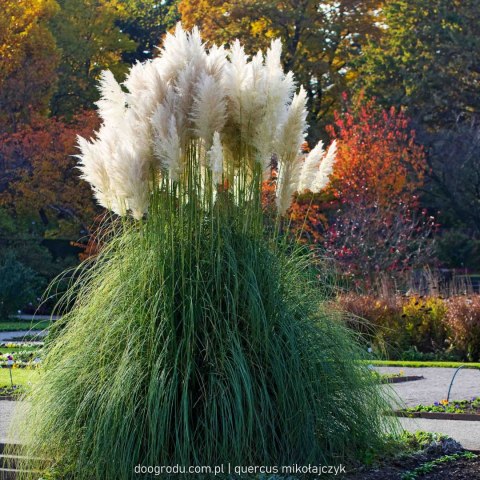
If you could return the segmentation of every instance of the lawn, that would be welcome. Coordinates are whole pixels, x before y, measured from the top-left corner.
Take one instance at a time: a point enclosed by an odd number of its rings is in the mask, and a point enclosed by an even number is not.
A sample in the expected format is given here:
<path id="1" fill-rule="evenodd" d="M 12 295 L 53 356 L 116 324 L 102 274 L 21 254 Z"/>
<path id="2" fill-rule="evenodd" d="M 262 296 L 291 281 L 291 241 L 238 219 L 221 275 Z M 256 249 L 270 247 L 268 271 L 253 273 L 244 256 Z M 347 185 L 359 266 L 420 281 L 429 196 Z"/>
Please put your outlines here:
<path id="1" fill-rule="evenodd" d="M 42 320 L 38 321 L 34 320 L 33 321 L 13 320 L 0 320 L 0 332 L 11 331 L 20 331 L 39 330 L 43 330 L 49 327 L 51 320 Z"/>
<path id="2" fill-rule="evenodd" d="M 18 352 L 31 352 L 39 350 L 40 346 L 23 346 L 25 347 L 19 346 L 21 347 L 0 347 L 0 355 L 3 354 L 14 354 Z"/>
<path id="3" fill-rule="evenodd" d="M 38 378 L 39 374 L 38 370 L 27 368 L 13 368 L 12 371 L 12 376 L 14 385 L 20 385 L 25 386 L 30 382 L 34 382 Z M 0 368 L 0 388 L 6 387 L 10 387 L 10 376 L 8 368 Z"/>
<path id="4" fill-rule="evenodd" d="M 379 366 L 405 367 L 420 368 L 426 367 L 449 368 L 457 368 L 461 366 L 464 368 L 480 368 L 480 363 L 468 362 L 456 362 L 428 361 L 408 361 L 374 360 L 369 360 L 368 363 L 372 365 Z"/>

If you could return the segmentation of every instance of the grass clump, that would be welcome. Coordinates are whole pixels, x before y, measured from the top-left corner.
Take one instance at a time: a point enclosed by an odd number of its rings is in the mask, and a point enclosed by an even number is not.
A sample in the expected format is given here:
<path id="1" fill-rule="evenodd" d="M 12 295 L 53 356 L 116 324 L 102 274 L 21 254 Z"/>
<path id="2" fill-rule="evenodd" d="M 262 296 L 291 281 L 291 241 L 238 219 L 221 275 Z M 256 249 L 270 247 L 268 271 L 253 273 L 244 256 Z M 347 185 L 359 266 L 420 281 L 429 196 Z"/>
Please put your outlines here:
<path id="1" fill-rule="evenodd" d="M 24 455 L 46 458 L 67 468 L 66 478 L 132 479 L 134 465 L 215 465 L 229 462 L 240 465 L 285 465 L 293 463 L 325 462 L 354 457 L 367 448 L 380 447 L 385 426 L 382 414 L 388 406 L 368 368 L 358 360 L 359 350 L 347 330 L 321 307 L 308 257 L 298 252 L 288 255 L 259 238 L 243 233 L 234 224 L 208 223 L 197 229 L 193 243 L 179 222 L 164 223 L 151 221 L 138 228 L 125 226 L 122 235 L 117 235 L 94 265 L 83 275 L 74 309 L 57 326 L 56 338 L 48 347 L 41 378 L 29 396 Z"/>

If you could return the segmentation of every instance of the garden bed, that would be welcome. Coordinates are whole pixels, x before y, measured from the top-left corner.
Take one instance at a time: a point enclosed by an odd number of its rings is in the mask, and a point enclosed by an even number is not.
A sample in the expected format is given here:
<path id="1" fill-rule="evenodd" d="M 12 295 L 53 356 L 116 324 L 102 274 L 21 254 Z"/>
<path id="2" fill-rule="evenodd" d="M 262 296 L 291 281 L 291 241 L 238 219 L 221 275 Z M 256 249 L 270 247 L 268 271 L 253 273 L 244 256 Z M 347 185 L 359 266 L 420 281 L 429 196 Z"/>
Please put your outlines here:
<path id="1" fill-rule="evenodd" d="M 382 383 L 394 384 L 420 380 L 424 379 L 424 377 L 423 376 L 413 375 L 384 375 L 382 378 Z"/>
<path id="2" fill-rule="evenodd" d="M 13 386 L 15 387 L 0 387 L 0 400 L 17 400 L 26 392 L 25 387 L 16 385 Z"/>
<path id="3" fill-rule="evenodd" d="M 417 457 L 405 458 L 399 458 L 387 465 L 362 472 L 356 472 L 345 477 L 345 480 L 413 480 L 421 479 L 424 480 L 471 480 L 479 478 L 480 466 L 480 457 L 471 452 L 466 451 L 458 454 L 440 456 L 436 455 L 421 455 Z"/>
<path id="4" fill-rule="evenodd" d="M 453 478 L 466 479 L 478 478 L 470 473 L 480 466 L 480 460 L 474 453 L 464 450 L 460 444 L 451 438 L 440 434 L 419 431 L 415 433 L 404 432 L 399 440 L 393 440 L 391 444 L 386 446 L 385 451 L 372 451 L 368 464 L 348 469 L 348 473 L 341 478 L 347 480 L 386 480 L 447 479 Z M 464 471 L 465 473 L 458 476 L 448 475 L 457 471 Z"/>
<path id="5" fill-rule="evenodd" d="M 432 405 L 419 405 L 395 412 L 396 415 L 401 417 L 434 419 L 449 420 L 480 421 L 480 398 L 473 398 L 470 400 L 457 400 L 436 402 Z"/>

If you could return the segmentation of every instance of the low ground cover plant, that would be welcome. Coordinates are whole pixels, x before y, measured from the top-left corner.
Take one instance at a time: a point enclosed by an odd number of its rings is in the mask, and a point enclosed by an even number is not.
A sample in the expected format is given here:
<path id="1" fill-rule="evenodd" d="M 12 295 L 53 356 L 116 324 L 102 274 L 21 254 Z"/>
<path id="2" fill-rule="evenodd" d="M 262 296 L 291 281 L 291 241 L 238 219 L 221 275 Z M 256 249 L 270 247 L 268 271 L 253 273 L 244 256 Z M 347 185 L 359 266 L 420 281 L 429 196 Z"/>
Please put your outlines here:
<path id="1" fill-rule="evenodd" d="M 479 456 L 475 453 L 468 451 L 447 455 L 445 455 L 428 462 L 424 463 L 418 467 L 410 471 L 406 472 L 402 475 L 401 480 L 416 480 L 421 477 L 433 471 L 437 468 L 445 464 L 457 461 L 461 459 L 471 460 L 475 459 Z"/>
<path id="2" fill-rule="evenodd" d="M 419 405 L 406 408 L 405 411 L 410 413 L 421 412 L 444 413 L 467 414 L 480 414 L 480 398 L 474 397 L 469 400 L 442 400 L 431 405 Z"/>
<path id="3" fill-rule="evenodd" d="M 41 352 L 38 350 L 16 350 L 14 351 L 9 351 L 4 353 L 0 353 L 0 368 L 9 366 L 8 360 L 13 361 L 13 367 L 17 368 L 21 368 L 29 366 L 36 366 L 40 364 L 41 360 Z"/>

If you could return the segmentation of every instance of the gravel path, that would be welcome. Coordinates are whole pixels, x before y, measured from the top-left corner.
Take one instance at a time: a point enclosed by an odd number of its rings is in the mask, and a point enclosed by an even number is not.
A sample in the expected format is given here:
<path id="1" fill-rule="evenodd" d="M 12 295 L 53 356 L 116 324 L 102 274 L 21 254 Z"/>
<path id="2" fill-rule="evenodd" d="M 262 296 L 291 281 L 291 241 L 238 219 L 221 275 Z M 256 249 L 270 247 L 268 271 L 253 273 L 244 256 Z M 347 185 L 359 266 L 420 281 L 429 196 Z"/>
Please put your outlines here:
<path id="1" fill-rule="evenodd" d="M 14 412 L 20 403 L 20 402 L 4 400 L 0 400 L 0 443 L 7 443 L 8 437 L 9 428 L 14 415 Z"/>
<path id="2" fill-rule="evenodd" d="M 446 398 L 449 384 L 456 369 L 438 368 L 413 368 L 379 367 L 378 371 L 382 373 L 399 373 L 401 369 L 405 375 L 422 375 L 426 378 L 417 381 L 395 384 L 391 385 L 399 396 L 402 402 L 409 406 L 416 405 L 420 403 L 429 404 Z M 480 451 L 480 422 L 453 421 L 447 420 L 412 419 L 402 418 L 401 423 L 406 430 L 413 431 L 422 430 L 447 434 L 458 441 L 466 448 Z M 468 399 L 474 396 L 480 396 L 480 370 L 463 369 L 458 374 L 452 387 L 451 399 Z M 0 401 L 0 443 L 5 442 L 9 426 L 12 419 L 14 410 L 20 402 L 12 401 Z"/>
<path id="3" fill-rule="evenodd" d="M 401 402 L 409 406 L 414 406 L 420 404 L 432 404 L 436 401 L 446 399 L 449 386 L 456 369 L 450 368 L 414 368 L 392 367 L 377 367 L 378 372 L 390 374 L 402 371 L 404 375 L 424 376 L 423 380 L 395 384 L 391 385 L 400 398 Z M 480 451 L 480 422 L 472 421 L 444 420 L 400 418 L 400 421 L 404 429 L 413 432 L 420 430 L 446 434 L 461 443 L 465 448 Z M 458 373 L 453 384 L 451 392 L 451 399 L 456 400 L 469 399 L 475 396 L 480 396 L 480 369 L 462 369 Z"/>
<path id="4" fill-rule="evenodd" d="M 0 332 L 0 343 L 11 340 L 19 341 L 27 335 L 30 336 L 38 336 L 40 340 L 43 337 L 47 334 L 46 330 L 41 331 L 39 330 L 26 330 L 24 331 L 6 331 Z"/>
<path id="5" fill-rule="evenodd" d="M 389 374 L 403 372 L 405 376 L 414 375 L 419 376 L 423 376 L 424 380 L 393 384 L 393 387 L 403 402 L 408 406 L 414 406 L 420 404 L 432 404 L 437 401 L 447 398 L 448 389 L 453 376 L 456 370 L 452 368 L 413 368 L 391 367 L 379 367 L 375 369 L 380 372 Z M 473 397 L 480 397 L 480 369 L 463 369 L 458 372 L 451 390 L 450 399 L 457 400 L 471 399 Z"/>

